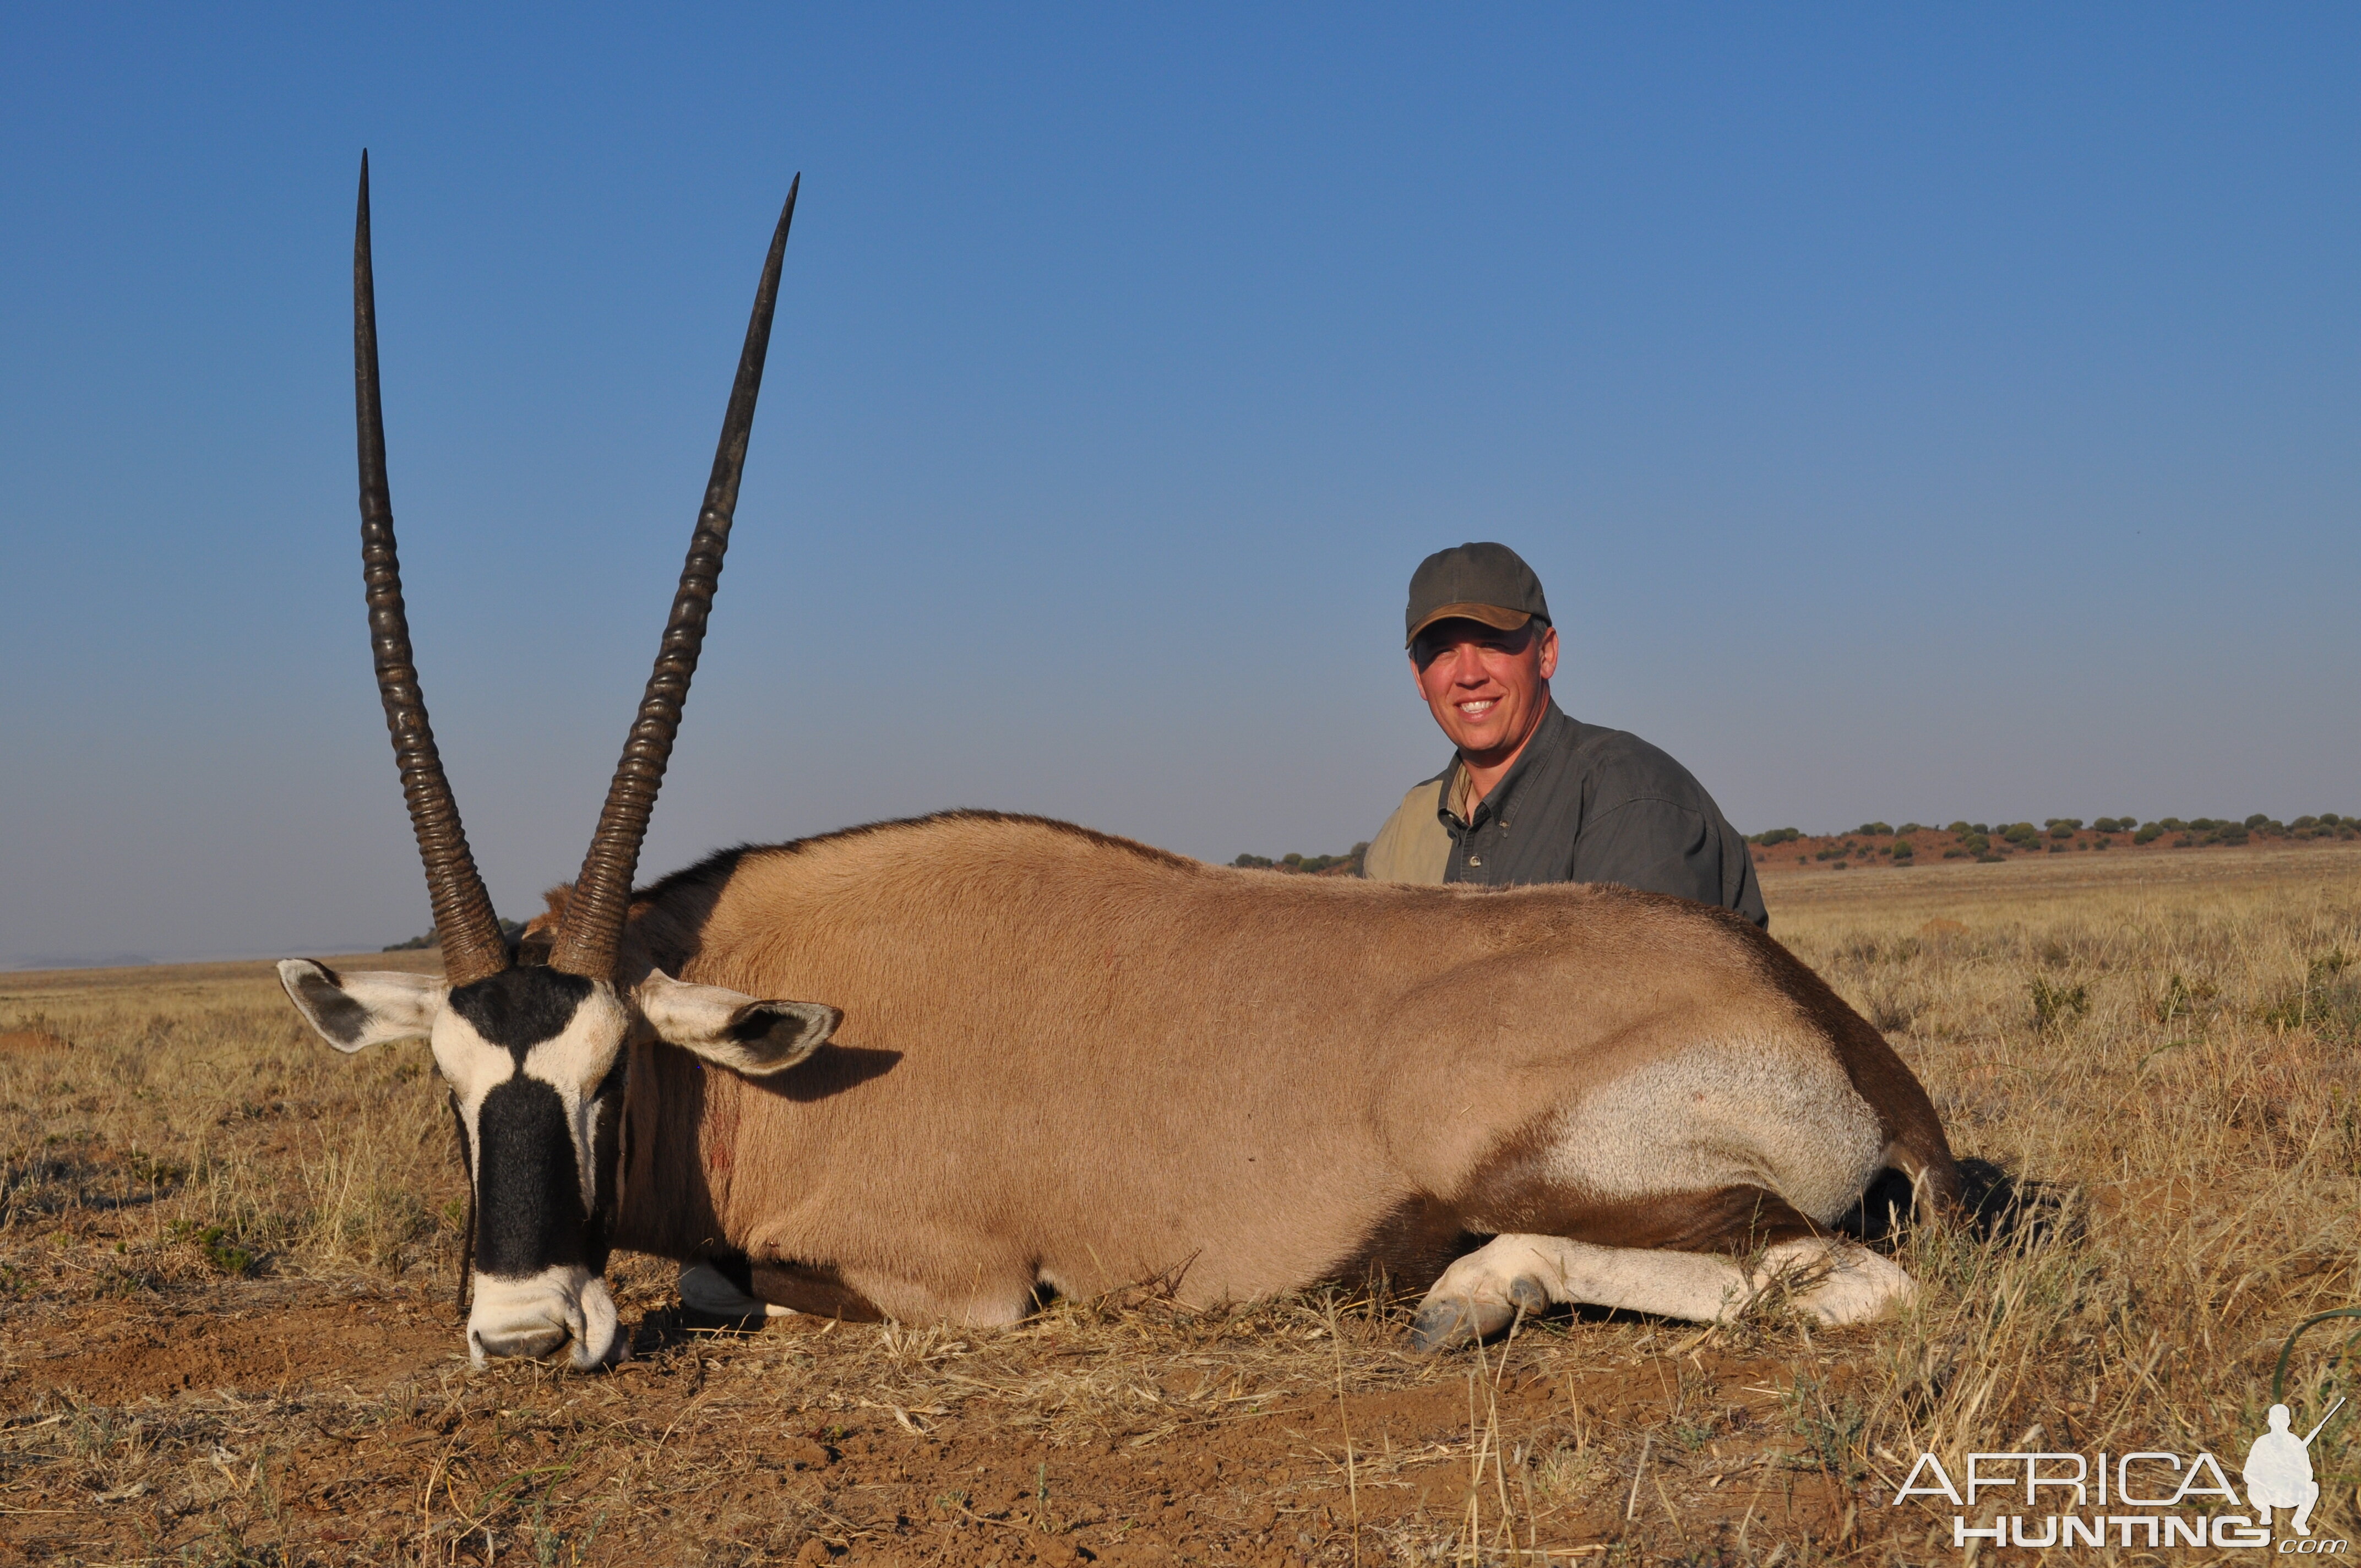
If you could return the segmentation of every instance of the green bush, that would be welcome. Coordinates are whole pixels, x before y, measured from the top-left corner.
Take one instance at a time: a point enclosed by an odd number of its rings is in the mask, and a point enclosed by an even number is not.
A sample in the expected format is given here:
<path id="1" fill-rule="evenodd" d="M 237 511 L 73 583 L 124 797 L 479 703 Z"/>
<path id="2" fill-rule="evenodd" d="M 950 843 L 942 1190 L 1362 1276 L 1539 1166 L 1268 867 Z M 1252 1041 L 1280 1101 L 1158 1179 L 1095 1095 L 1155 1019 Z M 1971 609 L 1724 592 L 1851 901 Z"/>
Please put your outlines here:
<path id="1" fill-rule="evenodd" d="M 1899 827 L 1895 831 L 1900 835 L 1905 836 L 1927 830 L 1924 825 L 1914 822 L 1906 822 Z"/>
<path id="2" fill-rule="evenodd" d="M 2149 822 L 2140 827 L 2134 834 L 2134 842 L 2138 845 L 2145 845 L 2153 841 L 2165 831 L 2164 826 L 2158 822 Z"/>
<path id="3" fill-rule="evenodd" d="M 1988 824 L 1971 824 L 1971 830 L 1975 833 L 1982 835 L 1988 835 L 1993 830 Z"/>
<path id="4" fill-rule="evenodd" d="M 1751 836 L 1748 841 L 1760 846 L 1770 847 L 1795 841 L 1803 836 L 1798 828 L 1791 827 L 1772 829 Z"/>
<path id="5" fill-rule="evenodd" d="M 2038 842 L 2041 831 L 2027 821 L 2004 825 L 2000 830 L 2000 836 L 2009 842 L 2023 848 L 2030 848 Z"/>
<path id="6" fill-rule="evenodd" d="M 1859 834 L 1865 835 L 1884 836 L 1893 834 L 1894 829 L 1885 823 L 1873 821 L 1863 824 L 1854 831 Z"/>
<path id="7" fill-rule="evenodd" d="M 239 1277 L 253 1272 L 259 1258 L 220 1225 L 202 1225 L 192 1219 L 173 1220 L 165 1233 L 170 1240 L 192 1243 L 218 1273 Z"/>
<path id="8" fill-rule="evenodd" d="M 2045 819 L 2044 826 L 2048 831 L 2051 838 L 2060 839 L 2072 838 L 2082 826 L 2083 818 L 2060 818 Z"/>
<path id="9" fill-rule="evenodd" d="M 1911 860 L 1916 855 L 1913 844 L 1908 839 L 1897 839 L 1890 851 L 1897 861 Z"/>
<path id="10" fill-rule="evenodd" d="M 2030 990 L 2037 1027 L 2046 1031 L 2062 1029 L 2088 1013 L 2090 1003 L 2087 986 L 2079 984 L 2068 988 L 2061 982 L 2052 982 L 2047 977 L 2037 976 L 2031 981 Z"/>
<path id="11" fill-rule="evenodd" d="M 2250 816 L 2245 819 L 2243 825 L 2250 831 L 2268 826 L 2274 825 L 2267 813 L 2257 813 Z"/>
<path id="12" fill-rule="evenodd" d="M 1971 825 L 1963 820 L 1954 822 L 1947 826 L 1945 831 L 1963 838 L 1976 830 Z"/>
<path id="13" fill-rule="evenodd" d="M 1251 854 L 1243 853 L 1235 857 L 1230 864 L 1234 867 L 1240 869 L 1272 869 L 1275 863 L 1271 858 Z"/>
<path id="14" fill-rule="evenodd" d="M 2158 820 L 2158 824 L 2164 830 L 2171 832 L 2183 832 L 2188 830 L 2191 825 L 2182 819 L 2176 817 L 2169 817 Z"/>
<path id="15" fill-rule="evenodd" d="M 1983 831 L 1971 831 L 1962 839 L 1962 847 L 1972 855 L 1982 857 L 1991 854 L 1990 839 Z"/>

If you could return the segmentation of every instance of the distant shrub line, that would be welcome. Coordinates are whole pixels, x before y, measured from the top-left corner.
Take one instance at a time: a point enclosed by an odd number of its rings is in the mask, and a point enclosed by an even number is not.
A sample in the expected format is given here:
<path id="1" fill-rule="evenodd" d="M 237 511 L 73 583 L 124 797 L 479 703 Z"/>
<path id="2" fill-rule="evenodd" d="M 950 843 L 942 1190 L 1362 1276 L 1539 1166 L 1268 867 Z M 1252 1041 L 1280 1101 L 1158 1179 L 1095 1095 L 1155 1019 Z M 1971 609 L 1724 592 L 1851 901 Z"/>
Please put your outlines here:
<path id="1" fill-rule="evenodd" d="M 1911 836 L 1943 834 L 1955 841 L 1940 850 L 1940 858 L 1995 861 L 2014 853 L 2105 850 L 2125 835 L 2136 846 L 2147 846 L 2170 834 L 2174 848 L 2246 844 L 2260 839 L 2361 839 L 2361 816 L 2328 812 L 2301 816 L 2285 824 L 2260 812 L 2241 819 L 2167 817 L 2143 822 L 2134 817 L 2068 817 L 1997 824 L 1954 821 L 1940 828 L 1908 821 L 1896 828 L 1881 821 L 1865 822 L 1848 834 L 1825 836 L 1834 841 L 1808 852 L 1812 861 L 1839 870 L 1880 857 L 1900 864 L 1913 863 L 1920 851 Z M 1763 850 L 1815 838 L 1790 825 L 1748 836 L 1748 842 Z"/>
<path id="2" fill-rule="evenodd" d="M 379 950 L 389 952 L 429 949 L 439 946 L 439 935 L 431 924 L 426 931 L 405 940 L 388 945 Z M 525 923 L 496 916 L 502 938 L 512 941 L 522 936 Z"/>
<path id="3" fill-rule="evenodd" d="M 1229 863 L 1235 868 L 1273 871 L 1291 874 L 1316 874 L 1342 870 L 1342 874 L 1359 876 L 1369 843 L 1363 841 L 1355 844 L 1344 854 L 1306 856 L 1300 853 L 1290 853 L 1276 859 L 1252 854 L 1240 854 Z"/>

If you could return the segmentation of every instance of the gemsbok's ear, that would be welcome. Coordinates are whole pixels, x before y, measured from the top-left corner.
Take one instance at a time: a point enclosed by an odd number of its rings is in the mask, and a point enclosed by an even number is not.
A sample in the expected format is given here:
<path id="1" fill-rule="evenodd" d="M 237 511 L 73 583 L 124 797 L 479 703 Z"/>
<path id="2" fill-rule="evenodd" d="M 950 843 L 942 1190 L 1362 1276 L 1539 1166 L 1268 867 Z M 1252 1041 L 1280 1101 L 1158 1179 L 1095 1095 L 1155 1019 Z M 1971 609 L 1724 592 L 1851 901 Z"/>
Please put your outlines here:
<path id="1" fill-rule="evenodd" d="M 710 1062 L 752 1077 L 773 1074 L 796 1066 L 826 1042 L 842 1017 L 838 1009 L 819 1003 L 755 999 L 732 990 L 680 981 L 656 969 L 637 988 L 634 1000 L 651 1035 Z"/>
<path id="2" fill-rule="evenodd" d="M 313 960 L 290 959 L 278 962 L 279 976 L 292 1003 L 322 1036 L 335 1048 L 348 1053 L 391 1040 L 428 1036 L 447 995 L 446 982 L 435 976 L 393 971 L 372 971 L 344 976 Z"/>

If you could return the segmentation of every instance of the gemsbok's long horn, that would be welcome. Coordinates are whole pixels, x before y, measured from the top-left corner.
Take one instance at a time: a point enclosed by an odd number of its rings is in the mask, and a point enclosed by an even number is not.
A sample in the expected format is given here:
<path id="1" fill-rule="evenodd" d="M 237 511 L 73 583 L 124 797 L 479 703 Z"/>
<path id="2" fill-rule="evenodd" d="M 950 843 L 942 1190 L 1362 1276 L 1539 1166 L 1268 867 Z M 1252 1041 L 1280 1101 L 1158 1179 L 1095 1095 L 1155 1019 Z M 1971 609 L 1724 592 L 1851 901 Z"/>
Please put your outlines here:
<path id="1" fill-rule="evenodd" d="M 699 653 L 731 526 L 767 348 L 783 258 L 799 188 L 799 173 L 792 183 L 766 258 L 710 476 L 657 658 L 573 894 L 565 907 L 548 962 L 555 970 L 590 979 L 611 980 L 642 843 L 664 773 Z"/>
<path id="2" fill-rule="evenodd" d="M 471 855 L 457 808 L 435 745 L 415 669 L 401 582 L 386 466 L 374 309 L 368 159 L 365 150 L 361 165 L 354 255 L 354 326 L 362 553 L 374 665 L 404 793 L 423 863 L 446 979 L 456 988 L 508 969 L 509 958 L 490 901 Z"/>

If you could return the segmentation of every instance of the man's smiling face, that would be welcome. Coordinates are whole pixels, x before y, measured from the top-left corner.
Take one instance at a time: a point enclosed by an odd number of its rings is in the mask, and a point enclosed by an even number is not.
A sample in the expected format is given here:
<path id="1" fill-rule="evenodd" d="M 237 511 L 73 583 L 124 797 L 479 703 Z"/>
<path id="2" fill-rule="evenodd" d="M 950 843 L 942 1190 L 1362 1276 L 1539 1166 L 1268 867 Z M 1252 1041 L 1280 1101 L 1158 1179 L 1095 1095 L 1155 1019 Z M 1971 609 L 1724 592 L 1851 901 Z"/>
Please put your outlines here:
<path id="1" fill-rule="evenodd" d="M 1525 741 L 1547 707 L 1548 686 L 1557 662 L 1557 640 L 1554 628 L 1537 621 L 1515 631 L 1503 631 L 1470 620 L 1452 619 L 1422 630 L 1410 651 L 1417 684 L 1438 724 L 1470 762 L 1481 766 L 1503 762 Z"/>

